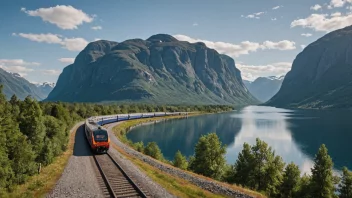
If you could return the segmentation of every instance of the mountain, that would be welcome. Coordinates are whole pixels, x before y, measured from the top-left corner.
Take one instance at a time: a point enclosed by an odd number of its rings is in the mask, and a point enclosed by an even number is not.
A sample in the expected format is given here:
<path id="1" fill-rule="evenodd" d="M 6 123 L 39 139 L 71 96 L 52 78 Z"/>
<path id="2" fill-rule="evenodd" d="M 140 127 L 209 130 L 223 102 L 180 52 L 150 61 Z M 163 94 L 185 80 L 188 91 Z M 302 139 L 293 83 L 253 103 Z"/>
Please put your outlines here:
<path id="1" fill-rule="evenodd" d="M 51 91 L 52 91 L 55 86 L 55 83 L 45 82 L 43 83 L 41 83 L 35 84 L 43 94 L 46 98 L 48 96 Z"/>
<path id="2" fill-rule="evenodd" d="M 16 94 L 17 97 L 22 100 L 29 95 L 38 100 L 43 100 L 46 96 L 40 91 L 36 85 L 32 84 L 18 74 L 16 73 L 10 73 L 0 68 L 0 84 L 4 86 L 3 91 L 3 92 L 6 96 L 7 99 L 10 99 L 12 95 Z"/>
<path id="3" fill-rule="evenodd" d="M 331 32 L 306 47 L 294 60 L 291 71 L 286 76 L 280 90 L 266 105 L 281 107 L 316 108 L 344 108 L 352 106 L 352 25 L 345 28 Z"/>
<path id="4" fill-rule="evenodd" d="M 92 42 L 82 51 L 78 55 L 73 63 L 65 68 L 60 76 L 54 89 L 48 96 L 47 100 L 54 101 L 81 102 L 122 101 L 145 102 L 175 104 L 247 104 L 259 102 L 247 91 L 243 84 L 240 71 L 236 67 L 233 59 L 214 50 L 206 47 L 204 43 L 192 43 L 180 41 L 169 35 L 159 34 L 150 37 L 146 40 L 138 39 L 127 40 L 120 43 L 103 40 Z"/>
<path id="5" fill-rule="evenodd" d="M 271 98 L 278 92 L 280 88 L 284 78 L 284 76 L 280 76 L 278 77 L 274 76 L 271 76 L 267 77 L 260 77 L 254 80 L 253 82 L 245 80 L 243 81 L 245 85 L 252 95 L 256 97 L 259 101 L 264 102 L 268 101 Z"/>

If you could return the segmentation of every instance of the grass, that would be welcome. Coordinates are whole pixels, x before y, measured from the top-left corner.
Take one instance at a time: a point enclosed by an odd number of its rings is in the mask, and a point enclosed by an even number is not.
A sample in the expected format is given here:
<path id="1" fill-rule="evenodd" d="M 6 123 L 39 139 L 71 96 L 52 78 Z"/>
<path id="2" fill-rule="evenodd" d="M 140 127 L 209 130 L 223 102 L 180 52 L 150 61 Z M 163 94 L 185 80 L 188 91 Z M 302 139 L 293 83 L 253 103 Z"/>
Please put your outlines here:
<path id="1" fill-rule="evenodd" d="M 75 127 L 70 135 L 69 143 L 68 145 L 68 149 L 63 153 L 60 156 L 56 157 L 53 163 L 45 167 L 42 167 L 40 174 L 38 175 L 31 176 L 25 184 L 20 185 L 15 188 L 13 192 L 5 195 L 5 197 L 16 197 L 20 198 L 43 197 L 52 190 L 60 177 L 70 157 L 73 153 L 73 149 L 75 133 L 78 127 Z"/>
<path id="2" fill-rule="evenodd" d="M 111 144 L 116 149 L 136 165 L 152 179 L 163 187 L 169 192 L 176 196 L 181 197 L 224 197 L 224 196 L 212 193 L 206 190 L 200 188 L 192 184 L 188 181 L 183 179 L 166 173 L 144 162 L 133 156 L 128 154 L 123 150 L 113 143 Z M 159 117 L 157 118 L 149 118 L 137 120 L 132 120 L 123 122 L 113 128 L 115 134 L 122 142 L 126 143 L 133 148 L 133 142 L 127 139 L 126 134 L 129 130 L 130 127 L 138 125 L 144 123 L 165 119 L 165 117 Z M 266 196 L 254 191 L 238 186 L 226 183 L 220 182 L 204 176 L 193 173 L 194 172 L 184 171 L 186 172 L 200 178 L 210 181 L 215 182 L 232 189 L 257 198 L 265 198 Z M 180 118 L 183 116 L 171 116 L 166 119 L 173 119 Z M 158 162 L 162 163 L 167 166 L 172 166 L 169 164 L 167 164 L 161 161 Z M 201 113 L 193 114 L 194 115 L 198 115 Z"/>
<path id="3" fill-rule="evenodd" d="M 198 197 L 210 197 L 219 198 L 224 196 L 212 193 L 204 190 L 192 184 L 186 180 L 179 178 L 161 171 L 158 169 L 143 162 L 137 158 L 126 153 L 120 148 L 114 144 L 113 147 L 121 153 L 129 160 L 136 165 L 148 176 L 153 180 L 159 184 L 164 188 L 170 193 L 178 197 L 189 197 L 193 198 Z"/>

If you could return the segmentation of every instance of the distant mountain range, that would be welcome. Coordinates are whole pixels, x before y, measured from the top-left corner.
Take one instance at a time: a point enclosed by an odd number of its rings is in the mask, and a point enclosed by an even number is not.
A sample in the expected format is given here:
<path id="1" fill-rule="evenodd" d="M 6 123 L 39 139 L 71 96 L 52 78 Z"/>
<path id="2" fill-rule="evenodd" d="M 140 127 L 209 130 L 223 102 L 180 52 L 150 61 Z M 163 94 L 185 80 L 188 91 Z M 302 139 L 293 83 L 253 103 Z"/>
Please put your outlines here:
<path id="1" fill-rule="evenodd" d="M 53 89 L 55 87 L 55 83 L 45 82 L 43 83 L 39 83 L 35 84 L 45 96 L 45 99 Z"/>
<path id="2" fill-rule="evenodd" d="M 278 92 L 280 88 L 284 78 L 284 76 L 280 76 L 278 77 L 274 76 L 270 76 L 268 77 L 260 77 L 252 81 L 243 80 L 243 81 L 245 85 L 252 95 L 256 97 L 259 101 L 264 102 L 268 101 L 271 98 Z"/>
<path id="3" fill-rule="evenodd" d="M 38 100 L 42 100 L 46 97 L 36 85 L 32 84 L 18 74 L 16 73 L 11 73 L 4 70 L 0 68 L 0 84 L 4 85 L 3 92 L 6 96 L 7 100 L 8 99 L 12 98 L 10 97 L 15 94 L 18 98 L 22 100 L 29 95 Z"/>
<path id="4" fill-rule="evenodd" d="M 228 56 L 220 54 L 215 50 L 209 48 L 203 43 L 192 43 L 180 41 L 169 35 L 159 34 L 150 37 L 146 40 L 138 39 L 132 39 L 119 43 L 112 41 L 101 40 L 90 43 L 76 58 L 74 63 L 65 68 L 60 76 L 54 89 L 48 96 L 47 100 L 52 101 L 81 102 L 124 101 L 162 103 L 167 104 L 253 104 L 258 102 L 248 91 L 243 84 L 240 71 L 236 67 L 234 60 Z"/>
<path id="5" fill-rule="evenodd" d="M 272 106 L 283 107 L 316 108 L 348 108 L 352 107 L 352 25 L 345 28 L 331 32 L 306 47 L 296 58 L 293 63 L 291 71 L 286 76 L 280 90 L 267 104 Z"/>

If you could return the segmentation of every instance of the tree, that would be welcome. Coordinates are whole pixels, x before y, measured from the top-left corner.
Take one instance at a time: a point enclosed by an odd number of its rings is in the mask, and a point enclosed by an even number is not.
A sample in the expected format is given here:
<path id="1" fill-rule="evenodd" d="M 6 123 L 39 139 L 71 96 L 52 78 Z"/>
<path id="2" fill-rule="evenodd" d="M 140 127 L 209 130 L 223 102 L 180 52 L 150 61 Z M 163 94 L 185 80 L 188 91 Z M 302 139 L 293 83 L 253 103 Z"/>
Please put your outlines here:
<path id="1" fill-rule="evenodd" d="M 239 154 L 237 161 L 235 162 L 234 169 L 234 175 L 233 182 L 247 187 L 254 186 L 250 184 L 253 183 L 252 173 L 254 166 L 254 157 L 251 151 L 251 147 L 248 143 L 244 143 L 242 151 Z"/>
<path id="2" fill-rule="evenodd" d="M 186 170 L 188 166 L 188 163 L 186 157 L 182 155 L 182 153 L 178 150 L 175 155 L 173 163 L 174 166 L 184 170 Z"/>
<path id="3" fill-rule="evenodd" d="M 297 193 L 297 198 L 312 198 L 311 193 L 311 177 L 306 174 L 305 174 L 301 177 L 299 185 L 299 189 Z"/>
<path id="4" fill-rule="evenodd" d="M 134 149 L 138 151 L 139 152 L 144 153 L 144 143 L 141 141 L 139 142 L 134 143 Z"/>
<path id="5" fill-rule="evenodd" d="M 222 146 L 222 145 L 216 133 L 211 133 L 201 137 L 195 147 L 195 157 L 193 162 L 192 160 L 191 169 L 196 173 L 201 174 L 205 176 L 211 177 L 215 179 L 219 179 L 222 177 L 226 163 L 225 156 L 226 150 L 226 146 Z"/>
<path id="6" fill-rule="evenodd" d="M 339 185 L 339 186 L 338 190 L 340 194 L 339 197 L 342 198 L 352 198 L 352 172 L 347 169 L 347 167 L 343 167 L 342 171 L 342 175 L 341 182 Z"/>
<path id="7" fill-rule="evenodd" d="M 29 97 L 26 97 L 24 101 L 21 104 L 20 108 L 21 112 L 19 116 L 19 126 L 20 130 L 23 134 L 27 136 L 33 146 L 34 151 L 37 155 L 40 154 L 41 150 L 43 146 L 43 142 L 45 135 L 45 130 L 43 120 L 42 112 L 38 102 Z"/>
<path id="8" fill-rule="evenodd" d="M 296 197 L 296 195 L 299 189 L 300 177 L 300 171 L 298 166 L 293 163 L 291 163 L 286 166 L 283 176 L 283 180 L 280 187 L 280 197 L 285 198 L 291 198 Z"/>
<path id="9" fill-rule="evenodd" d="M 319 149 L 317 154 L 316 154 L 314 162 L 314 166 L 312 169 L 312 195 L 313 197 L 322 198 L 329 198 L 333 197 L 334 193 L 334 187 L 333 176 L 332 172 L 333 164 L 331 157 L 328 155 L 328 151 L 325 145 L 323 143 Z"/>
<path id="10" fill-rule="evenodd" d="M 282 173 L 285 166 L 285 164 L 280 156 L 275 156 L 275 152 L 272 152 L 269 156 L 268 162 L 267 163 L 265 167 L 265 173 L 262 184 L 263 188 L 269 197 L 274 197 L 279 195 L 279 190 L 283 177 Z"/>
<path id="11" fill-rule="evenodd" d="M 160 149 L 156 143 L 157 142 L 149 142 L 145 148 L 144 150 L 145 154 L 150 156 L 158 160 L 164 159 L 163 158 L 163 156 Z"/>

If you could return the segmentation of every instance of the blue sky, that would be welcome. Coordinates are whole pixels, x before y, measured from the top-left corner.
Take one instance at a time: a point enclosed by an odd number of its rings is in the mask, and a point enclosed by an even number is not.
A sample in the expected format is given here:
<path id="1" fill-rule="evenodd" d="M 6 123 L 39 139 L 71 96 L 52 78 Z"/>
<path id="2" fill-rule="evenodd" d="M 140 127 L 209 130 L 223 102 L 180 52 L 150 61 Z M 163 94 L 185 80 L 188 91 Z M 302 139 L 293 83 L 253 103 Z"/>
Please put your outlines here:
<path id="1" fill-rule="evenodd" d="M 243 78 L 251 80 L 259 76 L 279 75 L 284 74 L 289 70 L 296 55 L 307 45 L 329 32 L 352 24 L 352 0 L 218 0 L 177 0 L 107 0 L 103 1 L 89 0 L 80 1 L 56 0 L 45 1 L 35 0 L 19 0 L 15 1 L 1 1 L 0 10 L 0 67 L 11 72 L 18 72 L 32 82 L 55 82 L 64 67 L 68 65 L 84 47 L 87 43 L 99 39 L 111 40 L 120 42 L 132 38 L 140 38 L 145 39 L 156 33 L 166 33 L 172 35 L 181 40 L 205 42 L 208 46 L 233 57 L 242 73 Z"/>

